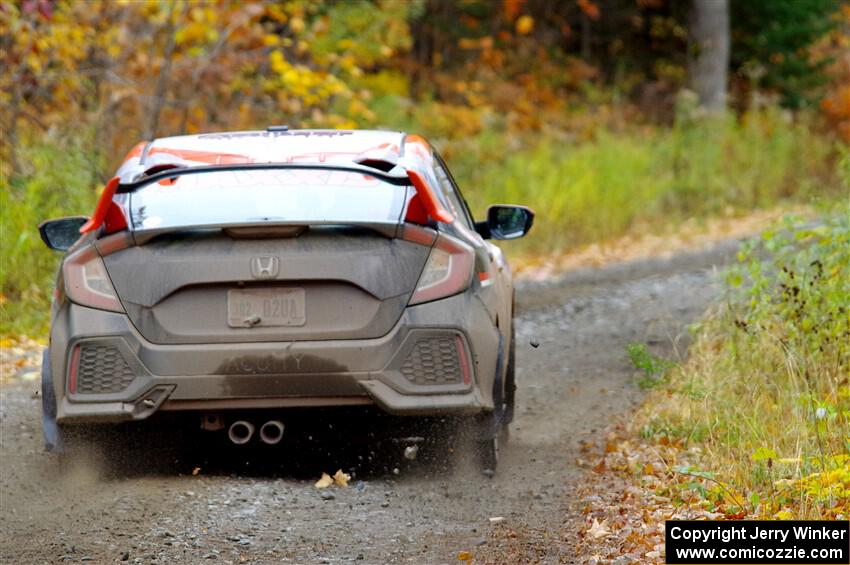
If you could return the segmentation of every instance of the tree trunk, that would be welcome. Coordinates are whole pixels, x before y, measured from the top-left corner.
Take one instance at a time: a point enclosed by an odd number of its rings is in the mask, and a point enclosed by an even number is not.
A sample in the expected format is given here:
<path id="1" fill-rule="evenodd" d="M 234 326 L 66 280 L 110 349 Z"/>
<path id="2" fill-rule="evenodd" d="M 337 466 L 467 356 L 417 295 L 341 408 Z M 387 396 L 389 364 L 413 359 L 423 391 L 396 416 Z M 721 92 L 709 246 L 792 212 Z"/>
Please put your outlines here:
<path id="1" fill-rule="evenodd" d="M 692 89 L 697 93 L 701 106 L 712 113 L 722 112 L 726 106 L 726 95 L 728 75 L 730 40 L 729 5 L 727 0 L 692 0 L 689 29 L 690 41 L 690 80 Z"/>
<path id="2" fill-rule="evenodd" d="M 144 133 L 144 139 L 149 140 L 156 138 L 161 113 L 164 106 L 168 92 L 168 86 L 173 60 L 173 56 L 176 45 L 176 22 L 174 16 L 176 2 L 172 1 L 169 7 L 168 17 L 165 29 L 167 36 L 165 49 L 163 55 L 163 62 L 159 73 L 151 106 L 149 123 Z"/>
<path id="3" fill-rule="evenodd" d="M 581 57 L 586 63 L 590 64 L 591 52 L 590 18 L 586 13 L 582 12 L 581 17 L 580 35 Z"/>

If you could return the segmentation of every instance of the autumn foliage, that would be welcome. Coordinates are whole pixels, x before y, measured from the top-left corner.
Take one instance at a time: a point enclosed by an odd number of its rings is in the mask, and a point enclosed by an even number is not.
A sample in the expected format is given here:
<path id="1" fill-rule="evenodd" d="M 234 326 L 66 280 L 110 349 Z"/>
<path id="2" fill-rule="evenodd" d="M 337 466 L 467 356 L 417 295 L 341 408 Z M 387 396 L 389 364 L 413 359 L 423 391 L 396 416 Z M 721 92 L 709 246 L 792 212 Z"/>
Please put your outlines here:
<path id="1" fill-rule="evenodd" d="M 682 3 L 668 0 L 581 0 L 562 2 L 531 0 L 385 0 L 315 1 L 149 0 L 127 1 L 24 0 L 0 4 L 0 221 L 3 260 L 13 267 L 0 271 L 0 303 L 6 302 L 4 320 L 32 329 L 44 325 L 48 289 L 55 259 L 44 250 L 33 227 L 49 216 L 90 213 L 96 194 L 126 152 L 142 138 L 206 131 L 263 128 L 276 123 L 293 127 L 378 128 L 414 131 L 430 138 L 449 162 L 477 216 L 493 201 L 522 202 L 539 209 L 536 237 L 511 245 L 508 253 L 541 254 L 698 217 L 741 212 L 787 200 L 832 199 L 838 192 L 835 143 L 848 133 L 847 49 L 848 10 L 836 12 L 830 0 L 777 0 L 769 23 L 757 12 L 732 19 L 733 48 L 731 113 L 717 123 L 703 123 L 688 89 L 687 15 Z M 770 82 L 791 50 L 795 53 L 795 81 Z M 762 38 L 763 29 L 795 30 Z M 793 113 L 779 106 L 787 99 L 797 101 Z"/>

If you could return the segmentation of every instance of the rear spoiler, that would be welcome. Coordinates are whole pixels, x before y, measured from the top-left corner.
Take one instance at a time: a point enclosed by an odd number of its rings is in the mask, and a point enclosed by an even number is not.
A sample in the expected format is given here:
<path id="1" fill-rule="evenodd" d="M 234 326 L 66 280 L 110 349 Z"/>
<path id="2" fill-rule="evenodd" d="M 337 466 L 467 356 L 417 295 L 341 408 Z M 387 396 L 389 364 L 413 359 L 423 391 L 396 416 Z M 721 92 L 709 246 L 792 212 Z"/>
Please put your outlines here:
<path id="1" fill-rule="evenodd" d="M 79 229 L 81 233 L 92 232 L 114 219 L 115 212 L 121 213 L 112 198 L 117 194 L 130 194 L 152 183 L 187 175 L 226 171 L 294 169 L 299 170 L 325 170 L 347 172 L 367 175 L 396 186 L 413 186 L 421 206 L 429 219 L 446 223 L 454 221 L 454 215 L 443 206 L 433 185 L 434 180 L 428 181 L 432 175 L 409 168 L 393 167 L 389 173 L 371 166 L 355 164 L 309 163 L 243 163 L 234 164 L 182 167 L 160 168 L 129 183 L 121 183 L 119 177 L 114 177 L 108 182 L 99 198 L 94 212 L 89 221 Z M 391 174 L 391 171 L 404 171 L 405 175 Z"/>

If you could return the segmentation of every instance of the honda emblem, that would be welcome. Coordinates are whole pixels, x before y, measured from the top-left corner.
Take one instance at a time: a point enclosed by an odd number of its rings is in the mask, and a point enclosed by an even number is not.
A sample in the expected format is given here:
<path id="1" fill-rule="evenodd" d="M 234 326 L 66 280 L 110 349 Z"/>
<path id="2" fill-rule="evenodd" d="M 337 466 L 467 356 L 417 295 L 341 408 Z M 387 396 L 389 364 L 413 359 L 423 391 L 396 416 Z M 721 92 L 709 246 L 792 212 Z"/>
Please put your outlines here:
<path id="1" fill-rule="evenodd" d="M 269 256 L 260 256 L 251 258 L 251 272 L 253 277 L 257 279 L 264 279 L 275 278 L 279 272 L 279 260 L 277 257 Z"/>

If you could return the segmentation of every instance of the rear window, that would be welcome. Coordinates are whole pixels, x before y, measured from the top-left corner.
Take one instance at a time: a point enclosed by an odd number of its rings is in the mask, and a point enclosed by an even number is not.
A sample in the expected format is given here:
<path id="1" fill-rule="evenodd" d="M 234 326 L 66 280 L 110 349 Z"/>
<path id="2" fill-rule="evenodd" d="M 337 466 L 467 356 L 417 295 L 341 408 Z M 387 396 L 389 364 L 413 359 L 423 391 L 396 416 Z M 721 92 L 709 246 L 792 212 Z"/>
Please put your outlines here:
<path id="1" fill-rule="evenodd" d="M 368 175 L 322 169 L 279 170 L 242 170 L 207 172 L 174 177 L 173 181 L 166 180 L 152 183 L 131 194 L 127 205 L 134 230 L 167 228 L 288 222 L 344 224 L 349 223 L 394 223 L 399 221 L 405 199 L 405 187 L 392 185 Z"/>

